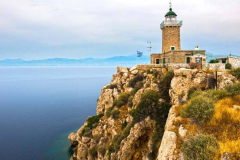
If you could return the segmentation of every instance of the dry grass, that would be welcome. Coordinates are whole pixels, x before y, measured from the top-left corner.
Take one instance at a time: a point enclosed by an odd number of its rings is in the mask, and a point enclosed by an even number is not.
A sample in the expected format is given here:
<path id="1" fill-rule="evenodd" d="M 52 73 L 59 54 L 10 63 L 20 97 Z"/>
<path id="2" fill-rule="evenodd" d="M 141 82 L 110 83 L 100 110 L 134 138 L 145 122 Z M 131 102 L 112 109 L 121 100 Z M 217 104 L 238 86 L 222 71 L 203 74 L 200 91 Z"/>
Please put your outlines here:
<path id="1" fill-rule="evenodd" d="M 220 147 L 220 155 L 221 155 L 225 152 L 226 152 L 230 153 L 232 158 L 235 159 L 240 159 L 240 111 L 233 108 L 233 105 L 239 105 L 240 103 L 240 95 L 238 96 L 233 97 L 235 98 L 226 98 L 217 102 L 215 106 L 215 111 L 214 115 L 211 120 L 202 127 L 203 131 L 206 133 L 211 134 L 215 137 L 216 137 L 219 143 Z"/>
<path id="2" fill-rule="evenodd" d="M 211 70 L 207 69 L 205 70 L 200 70 L 203 72 L 210 74 L 214 73 L 216 70 Z"/>
<path id="3" fill-rule="evenodd" d="M 192 122 L 190 118 L 177 118 L 179 119 L 173 123 L 177 127 L 173 129 L 174 133 L 178 131 L 178 127 L 181 125 L 188 130 L 187 135 L 188 136 L 195 135 L 200 133 L 214 136 L 218 141 L 219 145 L 219 150 L 214 159 L 219 160 L 219 159 L 224 152 L 226 152 L 230 153 L 231 157 L 231 159 L 235 160 L 239 160 L 240 158 L 240 110 L 235 109 L 234 110 L 233 105 L 240 105 L 240 95 L 233 97 L 225 98 L 216 102 L 215 105 L 215 111 L 213 116 L 210 121 L 200 126 L 195 123 Z M 184 109 L 186 105 L 182 105 L 184 106 L 177 106 L 175 109 L 176 114 L 178 117 L 182 109 Z M 177 144 L 177 148 L 181 148 L 182 144 L 180 140 Z"/>

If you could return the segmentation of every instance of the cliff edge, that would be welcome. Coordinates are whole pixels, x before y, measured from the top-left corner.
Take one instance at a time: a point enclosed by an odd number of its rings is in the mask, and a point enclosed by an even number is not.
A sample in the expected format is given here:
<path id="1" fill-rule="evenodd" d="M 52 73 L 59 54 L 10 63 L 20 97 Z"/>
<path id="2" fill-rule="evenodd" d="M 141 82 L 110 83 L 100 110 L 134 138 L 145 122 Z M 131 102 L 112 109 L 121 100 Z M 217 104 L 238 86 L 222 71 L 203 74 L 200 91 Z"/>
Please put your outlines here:
<path id="1" fill-rule="evenodd" d="M 96 159 L 100 160 L 117 159 L 127 160 L 134 159 L 156 159 L 160 160 L 181 159 L 186 159 L 185 152 L 180 150 L 183 143 L 193 133 L 190 126 L 195 123 L 201 127 L 200 123 L 190 116 L 186 118 L 182 117 L 179 112 L 185 108 L 187 104 L 191 102 L 189 95 L 192 91 L 203 92 L 217 87 L 220 90 L 224 90 L 226 86 L 234 84 L 238 82 L 234 76 L 224 72 L 219 72 L 217 76 L 214 72 L 207 72 L 189 69 L 175 69 L 163 67 L 147 66 L 135 66 L 129 69 L 125 67 L 117 67 L 117 73 L 113 75 L 111 83 L 103 87 L 101 94 L 98 100 L 97 111 L 97 115 L 88 118 L 82 127 L 75 133 L 71 133 L 68 137 L 72 145 L 74 153 L 71 159 L 83 160 L 87 159 L 91 160 Z M 185 119 L 189 120 L 188 124 Z"/>

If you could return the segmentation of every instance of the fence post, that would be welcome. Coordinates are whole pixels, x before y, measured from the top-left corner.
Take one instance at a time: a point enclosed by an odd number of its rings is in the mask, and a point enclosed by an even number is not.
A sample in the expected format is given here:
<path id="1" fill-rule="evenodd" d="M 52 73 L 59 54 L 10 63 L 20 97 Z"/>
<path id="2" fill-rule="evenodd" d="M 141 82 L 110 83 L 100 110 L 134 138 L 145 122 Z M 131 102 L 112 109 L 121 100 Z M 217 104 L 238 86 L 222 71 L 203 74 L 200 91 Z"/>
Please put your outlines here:
<path id="1" fill-rule="evenodd" d="M 215 73 L 216 75 L 216 90 L 218 90 L 218 84 L 217 73 L 217 69 Z"/>

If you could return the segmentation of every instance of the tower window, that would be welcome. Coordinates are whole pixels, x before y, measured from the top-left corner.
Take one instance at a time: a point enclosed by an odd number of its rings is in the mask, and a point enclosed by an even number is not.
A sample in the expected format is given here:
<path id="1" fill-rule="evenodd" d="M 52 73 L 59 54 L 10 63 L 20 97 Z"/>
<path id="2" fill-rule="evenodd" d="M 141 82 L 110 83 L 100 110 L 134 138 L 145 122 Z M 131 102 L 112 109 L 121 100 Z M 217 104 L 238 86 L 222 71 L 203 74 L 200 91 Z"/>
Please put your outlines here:
<path id="1" fill-rule="evenodd" d="M 170 48 L 171 50 L 175 50 L 175 46 L 171 46 Z"/>
<path id="2" fill-rule="evenodd" d="M 156 59 L 156 64 L 159 64 L 159 59 Z"/>

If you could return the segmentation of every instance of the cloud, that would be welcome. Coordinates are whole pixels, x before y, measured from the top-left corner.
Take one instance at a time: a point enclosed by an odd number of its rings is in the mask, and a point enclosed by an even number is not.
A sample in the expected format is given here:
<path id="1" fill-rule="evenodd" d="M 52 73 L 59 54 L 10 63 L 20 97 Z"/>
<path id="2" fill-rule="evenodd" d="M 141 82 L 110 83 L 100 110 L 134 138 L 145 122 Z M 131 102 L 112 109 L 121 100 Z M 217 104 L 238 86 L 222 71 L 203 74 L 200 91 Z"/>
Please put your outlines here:
<path id="1" fill-rule="evenodd" d="M 149 0 L 88 0 L 12 0 L 4 1 L 0 1 L 0 41 L 5 48 L 4 49 L 7 53 L 15 55 L 20 58 L 22 52 L 5 47 L 12 44 L 17 44 L 21 50 L 21 41 L 25 41 L 27 46 L 34 52 L 41 47 L 45 46 L 47 54 L 56 56 L 57 48 L 67 48 L 61 54 L 62 57 L 75 56 L 78 58 L 89 56 L 90 53 L 83 47 L 91 45 L 97 50 L 91 49 L 91 54 L 97 56 L 99 45 L 106 46 L 102 56 L 109 56 L 114 53 L 114 45 L 118 48 L 122 45 L 121 53 L 117 52 L 119 54 L 127 54 L 137 48 L 133 48 L 129 50 L 130 46 L 137 47 L 145 50 L 147 40 L 151 40 L 155 46 L 153 49 L 156 53 L 161 51 L 161 31 L 158 25 L 164 20 L 164 16 L 168 10 L 168 5 L 169 1 Z M 210 44 L 219 45 L 219 48 L 224 47 L 224 43 L 231 41 L 236 45 L 240 40 L 240 33 L 238 30 L 240 23 L 238 15 L 238 6 L 240 6 L 240 1 L 232 0 L 227 2 L 222 0 L 215 1 L 211 0 L 196 0 L 192 1 L 188 0 L 176 1 L 173 0 L 173 9 L 178 15 L 178 19 L 183 20 L 183 26 L 181 29 L 181 34 L 182 40 L 191 42 L 195 40 L 195 44 L 202 44 L 211 50 L 213 48 Z M 189 42 L 182 42 L 184 49 L 191 49 L 194 47 L 187 44 Z M 35 57 L 37 54 L 23 54 L 27 58 Z M 76 55 L 77 49 L 82 55 Z M 71 46 L 79 46 L 72 49 Z"/>

